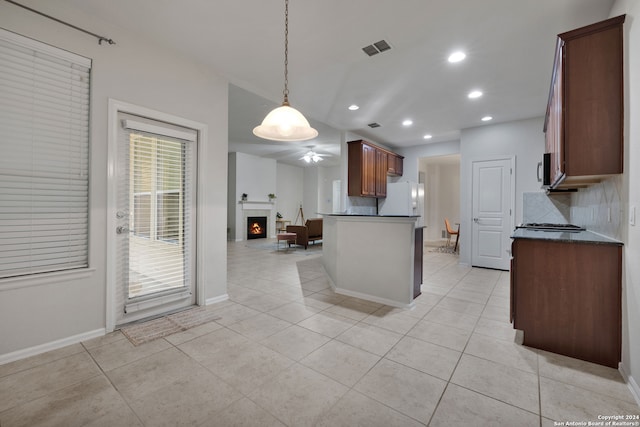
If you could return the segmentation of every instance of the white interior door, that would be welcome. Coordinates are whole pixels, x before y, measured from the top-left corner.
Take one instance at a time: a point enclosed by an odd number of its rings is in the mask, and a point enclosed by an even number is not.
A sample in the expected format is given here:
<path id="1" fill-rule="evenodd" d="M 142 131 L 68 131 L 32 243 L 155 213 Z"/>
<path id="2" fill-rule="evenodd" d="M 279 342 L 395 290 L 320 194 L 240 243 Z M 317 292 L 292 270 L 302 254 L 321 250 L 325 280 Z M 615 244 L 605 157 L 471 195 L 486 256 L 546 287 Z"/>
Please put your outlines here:
<path id="1" fill-rule="evenodd" d="M 116 234 L 116 324 L 122 324 L 192 305 L 196 302 L 195 273 L 195 194 L 196 167 L 194 159 L 198 132 L 127 114 L 119 114 L 119 127 L 117 165 L 117 209 L 115 230 L 109 230 Z"/>
<path id="2" fill-rule="evenodd" d="M 510 252 L 510 237 L 513 226 L 513 206 L 515 186 L 513 180 L 513 168 L 514 158 L 485 161 L 473 161 L 472 226 L 472 266 L 509 270 Z"/>

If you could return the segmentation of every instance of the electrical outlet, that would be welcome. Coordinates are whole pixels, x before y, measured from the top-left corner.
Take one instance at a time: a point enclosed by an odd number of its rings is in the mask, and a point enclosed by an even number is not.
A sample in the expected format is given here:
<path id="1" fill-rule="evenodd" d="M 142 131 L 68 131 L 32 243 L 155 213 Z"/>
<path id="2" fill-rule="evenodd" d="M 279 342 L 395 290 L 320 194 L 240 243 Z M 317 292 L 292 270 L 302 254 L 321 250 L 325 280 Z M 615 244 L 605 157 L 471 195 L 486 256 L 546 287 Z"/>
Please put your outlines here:
<path id="1" fill-rule="evenodd" d="M 630 210 L 629 219 L 629 223 L 630 225 L 635 226 L 636 218 L 636 208 L 635 206 L 631 206 Z"/>

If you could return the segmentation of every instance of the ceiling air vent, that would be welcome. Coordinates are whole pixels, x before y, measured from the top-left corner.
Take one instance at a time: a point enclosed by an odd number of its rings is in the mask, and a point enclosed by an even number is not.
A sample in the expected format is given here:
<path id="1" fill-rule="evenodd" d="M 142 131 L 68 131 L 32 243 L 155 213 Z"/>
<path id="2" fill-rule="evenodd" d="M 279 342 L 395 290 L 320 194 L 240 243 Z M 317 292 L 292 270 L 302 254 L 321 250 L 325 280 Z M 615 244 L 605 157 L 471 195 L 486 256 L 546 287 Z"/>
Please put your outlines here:
<path id="1" fill-rule="evenodd" d="M 376 128 L 381 126 L 380 124 L 373 122 L 375 123 L 371 123 L 367 125 L 371 128 Z"/>
<path id="2" fill-rule="evenodd" d="M 368 56 L 372 56 L 386 51 L 391 49 L 391 46 L 384 40 L 380 40 L 380 41 L 364 47 L 362 49 Z"/>

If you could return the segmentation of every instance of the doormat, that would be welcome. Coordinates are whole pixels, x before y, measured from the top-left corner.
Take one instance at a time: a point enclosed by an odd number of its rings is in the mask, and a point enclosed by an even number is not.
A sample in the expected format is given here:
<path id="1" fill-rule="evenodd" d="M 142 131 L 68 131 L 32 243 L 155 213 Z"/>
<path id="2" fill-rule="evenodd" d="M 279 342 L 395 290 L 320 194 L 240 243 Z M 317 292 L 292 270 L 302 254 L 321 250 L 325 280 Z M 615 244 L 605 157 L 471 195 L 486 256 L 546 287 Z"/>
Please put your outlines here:
<path id="1" fill-rule="evenodd" d="M 184 331 L 196 326 L 212 321 L 221 319 L 211 310 L 209 310 L 205 307 L 197 307 L 141 323 L 135 324 L 121 328 L 121 332 L 125 335 L 134 346 L 137 346 L 156 339 L 165 337 L 175 333 Z"/>
<path id="2" fill-rule="evenodd" d="M 439 246 L 441 247 L 436 247 L 429 250 L 429 252 L 444 253 L 452 254 L 456 254 L 457 256 L 457 252 L 455 251 L 453 246 Z"/>

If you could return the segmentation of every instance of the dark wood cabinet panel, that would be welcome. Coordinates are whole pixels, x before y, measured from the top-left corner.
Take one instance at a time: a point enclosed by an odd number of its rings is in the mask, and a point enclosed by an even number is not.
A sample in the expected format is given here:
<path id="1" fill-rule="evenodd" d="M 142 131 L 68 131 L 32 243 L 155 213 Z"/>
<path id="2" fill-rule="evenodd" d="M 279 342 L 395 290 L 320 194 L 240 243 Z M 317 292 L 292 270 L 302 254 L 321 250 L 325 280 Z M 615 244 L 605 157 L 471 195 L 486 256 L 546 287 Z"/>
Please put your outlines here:
<path id="1" fill-rule="evenodd" d="M 622 247 L 617 245 L 572 243 L 529 239 L 515 239 L 513 244 L 511 309 L 515 328 L 524 331 L 524 345 L 616 368 L 621 357 L 621 273 Z"/>
<path id="2" fill-rule="evenodd" d="M 404 157 L 398 155 L 394 153 L 388 153 L 387 159 L 388 165 L 387 174 L 391 176 L 403 176 L 403 163 Z"/>
<path id="3" fill-rule="evenodd" d="M 609 175 L 622 173 L 623 169 L 623 24 L 626 16 L 623 15 L 558 35 L 552 80 L 545 124 L 546 151 L 551 154 L 551 178 L 552 188 L 570 188 L 590 185 Z"/>
<path id="4" fill-rule="evenodd" d="M 386 197 L 387 183 L 387 175 L 394 175 L 398 176 L 402 175 L 403 169 L 403 157 L 384 149 L 362 140 L 348 142 L 348 196 L 373 197 Z M 393 173 L 389 172 L 392 168 Z M 396 172 L 400 170 L 399 174 Z"/>
<path id="5" fill-rule="evenodd" d="M 413 297 L 414 299 L 421 295 L 421 287 L 423 280 L 423 262 L 424 240 L 424 235 L 422 226 L 415 229 L 414 256 L 414 286 Z"/>
<path id="6" fill-rule="evenodd" d="M 375 193 L 376 153 L 375 148 L 365 144 L 348 144 L 348 192 L 349 196 L 356 196 L 375 197 Z"/>
<path id="7" fill-rule="evenodd" d="M 375 148 L 365 145 L 361 145 L 362 159 L 362 167 L 361 194 L 368 196 L 376 196 L 376 168 L 377 154 Z"/>
<path id="8" fill-rule="evenodd" d="M 380 150 L 376 150 L 376 159 L 375 186 L 375 191 L 376 197 L 386 197 L 387 187 L 388 156 L 386 152 Z"/>

